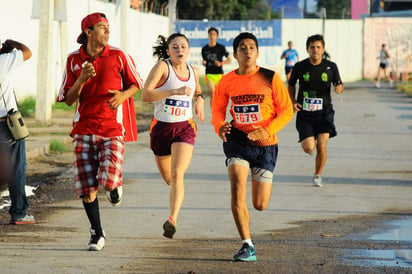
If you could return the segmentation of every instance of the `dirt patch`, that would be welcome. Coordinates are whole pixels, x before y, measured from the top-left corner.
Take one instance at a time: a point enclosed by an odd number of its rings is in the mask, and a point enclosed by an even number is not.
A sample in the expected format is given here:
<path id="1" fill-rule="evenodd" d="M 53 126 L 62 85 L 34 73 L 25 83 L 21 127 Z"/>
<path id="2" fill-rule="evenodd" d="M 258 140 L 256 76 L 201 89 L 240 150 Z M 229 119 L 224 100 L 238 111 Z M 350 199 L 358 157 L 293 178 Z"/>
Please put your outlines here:
<path id="1" fill-rule="evenodd" d="M 411 249 L 410 244 L 397 242 L 396 246 L 392 243 L 371 241 L 365 240 L 364 234 L 368 234 L 380 229 L 390 220 L 400 218 L 399 214 L 384 214 L 376 216 L 348 217 L 335 220 L 320 220 L 296 223 L 299 228 L 272 231 L 267 234 L 254 239 L 258 260 L 251 263 L 237 262 L 231 261 L 231 254 L 234 254 L 239 246 L 239 240 L 223 240 L 203 239 L 171 241 L 163 245 L 151 246 L 144 260 L 137 261 L 135 265 L 129 266 L 126 270 L 138 270 L 143 272 L 156 273 L 410 273 L 410 269 L 399 267 L 356 266 L 342 260 L 346 250 L 358 249 Z"/>
<path id="2" fill-rule="evenodd" d="M 28 214 L 34 215 L 37 221 L 45 218 L 49 214 L 51 209 L 43 205 L 70 199 L 77 199 L 74 184 L 74 179 L 59 178 L 60 174 L 68 169 L 73 163 L 72 152 L 55 155 L 43 155 L 28 160 L 26 177 L 27 175 L 27 185 L 36 187 L 35 195 L 28 197 L 29 205 L 29 209 Z M 0 220 L 0 236 L 3 236 L 3 233 L 20 231 L 24 231 L 24 226 L 8 225 L 11 216 L 8 213 L 8 207 L 0 210 L 1 211 Z"/>

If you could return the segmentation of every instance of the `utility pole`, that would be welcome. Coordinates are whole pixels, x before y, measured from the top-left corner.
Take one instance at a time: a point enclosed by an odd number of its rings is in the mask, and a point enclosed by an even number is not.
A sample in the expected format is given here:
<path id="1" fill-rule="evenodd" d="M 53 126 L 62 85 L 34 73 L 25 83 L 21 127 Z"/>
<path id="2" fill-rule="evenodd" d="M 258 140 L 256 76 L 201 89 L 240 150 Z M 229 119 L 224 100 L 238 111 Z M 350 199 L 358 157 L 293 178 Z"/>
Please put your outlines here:
<path id="1" fill-rule="evenodd" d="M 51 125 L 52 109 L 52 102 L 54 98 L 54 91 L 52 87 L 52 66 L 53 62 L 52 54 L 53 50 L 52 47 L 53 31 L 54 5 L 54 0 L 39 0 L 39 41 L 38 52 L 37 75 L 36 107 L 35 114 L 35 119 L 43 125 Z"/>
<path id="2" fill-rule="evenodd" d="M 303 18 L 306 18 L 307 14 L 307 0 L 304 0 L 303 16 Z"/>
<path id="3" fill-rule="evenodd" d="M 129 52 L 128 39 L 129 32 L 128 29 L 128 14 L 130 6 L 130 0 L 120 0 L 120 21 L 121 31 L 122 29 L 120 36 L 120 46 L 125 52 Z"/>
<path id="4" fill-rule="evenodd" d="M 168 12 L 169 20 L 169 35 L 173 33 L 175 30 L 176 12 L 176 10 L 177 0 L 170 0 L 169 3 L 169 14 Z"/>
<path id="5" fill-rule="evenodd" d="M 322 26 L 322 35 L 325 36 L 325 29 L 326 13 L 326 8 L 322 7 L 321 10 Z"/>

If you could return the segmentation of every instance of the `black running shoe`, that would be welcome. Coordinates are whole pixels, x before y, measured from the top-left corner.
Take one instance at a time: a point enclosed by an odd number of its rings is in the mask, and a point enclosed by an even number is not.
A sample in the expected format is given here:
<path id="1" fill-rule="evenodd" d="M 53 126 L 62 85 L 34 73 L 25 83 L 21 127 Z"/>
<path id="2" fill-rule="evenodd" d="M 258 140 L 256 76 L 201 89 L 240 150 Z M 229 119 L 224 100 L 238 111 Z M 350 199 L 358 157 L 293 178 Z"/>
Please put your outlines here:
<path id="1" fill-rule="evenodd" d="M 167 220 L 163 225 L 164 232 L 163 235 L 164 236 L 168 238 L 172 238 L 176 231 L 176 226 L 171 220 Z"/>
<path id="2" fill-rule="evenodd" d="M 120 205 L 120 204 L 122 200 L 123 191 L 122 186 L 120 186 L 110 191 L 106 191 L 106 194 L 108 199 L 112 205 L 112 206 L 116 206 Z"/>

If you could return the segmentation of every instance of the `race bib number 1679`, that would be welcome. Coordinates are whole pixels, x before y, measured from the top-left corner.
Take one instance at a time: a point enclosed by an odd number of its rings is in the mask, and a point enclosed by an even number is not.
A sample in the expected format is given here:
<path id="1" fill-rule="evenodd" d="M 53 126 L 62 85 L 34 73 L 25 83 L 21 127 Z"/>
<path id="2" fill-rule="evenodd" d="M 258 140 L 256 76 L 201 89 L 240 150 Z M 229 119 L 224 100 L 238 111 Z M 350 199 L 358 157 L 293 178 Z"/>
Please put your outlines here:
<path id="1" fill-rule="evenodd" d="M 261 120 L 260 108 L 260 104 L 252 104 L 250 105 L 234 105 L 233 110 L 235 115 L 234 120 L 239 124 L 250 124 L 255 123 Z"/>

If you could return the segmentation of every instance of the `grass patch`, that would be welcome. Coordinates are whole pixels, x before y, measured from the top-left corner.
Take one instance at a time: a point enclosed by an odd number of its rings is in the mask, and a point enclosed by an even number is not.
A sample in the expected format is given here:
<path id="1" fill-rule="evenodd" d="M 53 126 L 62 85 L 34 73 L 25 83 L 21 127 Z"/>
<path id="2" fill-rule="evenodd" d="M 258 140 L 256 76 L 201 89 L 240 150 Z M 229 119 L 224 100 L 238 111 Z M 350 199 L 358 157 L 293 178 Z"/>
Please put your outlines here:
<path id="1" fill-rule="evenodd" d="M 18 101 L 18 106 L 19 110 L 23 117 L 33 117 L 36 109 L 36 98 L 33 96 L 29 96 L 31 97 L 27 97 L 22 101 Z M 74 112 L 75 108 L 75 104 L 71 105 L 73 106 L 68 106 L 67 104 L 63 103 L 54 103 L 52 106 L 52 110 L 62 110 Z"/>
<path id="2" fill-rule="evenodd" d="M 35 111 L 36 102 L 35 97 L 31 96 L 24 99 L 24 100 L 18 103 L 18 107 L 20 112 L 23 117 L 30 117 L 34 115 Z"/>
<path id="3" fill-rule="evenodd" d="M 50 148 L 49 152 L 52 154 L 60 154 L 65 152 L 69 152 L 72 151 L 72 147 L 68 144 L 63 143 L 62 141 L 53 139 L 53 140 L 50 141 Z"/>
<path id="4" fill-rule="evenodd" d="M 68 104 L 62 103 L 64 102 L 58 103 L 57 102 L 53 104 L 52 109 L 53 110 L 61 110 L 74 112 L 76 104 L 72 104 L 71 106 L 66 105 Z"/>

